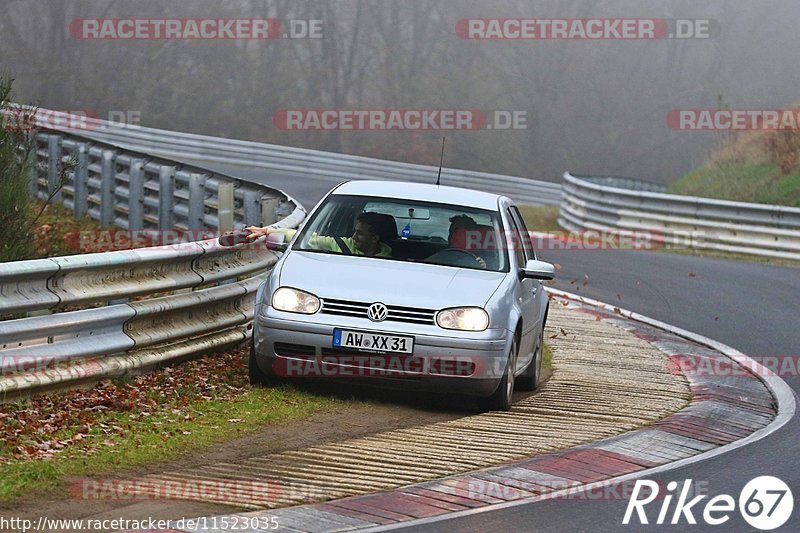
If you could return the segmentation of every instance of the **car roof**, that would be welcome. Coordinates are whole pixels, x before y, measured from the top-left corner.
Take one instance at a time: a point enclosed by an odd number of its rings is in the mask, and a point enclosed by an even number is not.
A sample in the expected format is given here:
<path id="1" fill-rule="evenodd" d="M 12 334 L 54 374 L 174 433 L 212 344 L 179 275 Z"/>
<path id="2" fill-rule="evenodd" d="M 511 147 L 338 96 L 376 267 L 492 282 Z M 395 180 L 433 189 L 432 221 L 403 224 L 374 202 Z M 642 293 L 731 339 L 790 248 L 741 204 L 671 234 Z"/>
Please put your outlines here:
<path id="1" fill-rule="evenodd" d="M 440 185 L 395 181 L 361 180 L 353 180 L 342 184 L 334 190 L 332 194 L 343 195 L 369 196 L 412 200 L 470 207 L 495 211 L 498 211 L 498 203 L 502 196 L 495 194 L 464 188 Z"/>

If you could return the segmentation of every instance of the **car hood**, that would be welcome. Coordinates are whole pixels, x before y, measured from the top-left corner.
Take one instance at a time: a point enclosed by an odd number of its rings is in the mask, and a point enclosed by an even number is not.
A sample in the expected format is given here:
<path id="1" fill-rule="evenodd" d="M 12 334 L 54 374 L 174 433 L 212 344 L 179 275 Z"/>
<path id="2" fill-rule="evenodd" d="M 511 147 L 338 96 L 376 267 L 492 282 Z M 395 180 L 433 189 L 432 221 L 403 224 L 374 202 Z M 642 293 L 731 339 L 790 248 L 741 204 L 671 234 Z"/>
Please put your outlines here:
<path id="1" fill-rule="evenodd" d="M 364 302 L 381 302 L 391 305 L 437 309 L 458 306 L 484 306 L 507 274 L 500 272 L 493 272 L 363 257 L 295 251 L 287 254 L 280 273 L 279 286 L 288 286 L 310 292 L 321 298 L 350 300 Z"/>

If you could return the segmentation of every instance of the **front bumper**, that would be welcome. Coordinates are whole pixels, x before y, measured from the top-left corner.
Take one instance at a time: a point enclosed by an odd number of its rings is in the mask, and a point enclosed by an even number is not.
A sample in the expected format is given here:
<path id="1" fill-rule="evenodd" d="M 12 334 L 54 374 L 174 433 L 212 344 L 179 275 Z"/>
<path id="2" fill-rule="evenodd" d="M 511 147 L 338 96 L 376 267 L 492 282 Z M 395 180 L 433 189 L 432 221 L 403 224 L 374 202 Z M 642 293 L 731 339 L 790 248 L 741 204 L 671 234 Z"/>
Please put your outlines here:
<path id="1" fill-rule="evenodd" d="M 512 338 L 512 332 L 503 328 L 491 328 L 481 332 L 450 331 L 434 326 L 417 325 L 386 321 L 378 324 L 365 319 L 317 314 L 313 315 L 301 315 L 281 312 L 268 307 L 265 314 L 257 313 L 253 336 L 257 361 L 262 371 L 292 378 L 334 378 L 351 380 L 382 387 L 487 396 L 495 391 L 503 375 Z M 363 353 L 333 348 L 333 328 L 341 328 L 414 337 L 413 355 Z"/>

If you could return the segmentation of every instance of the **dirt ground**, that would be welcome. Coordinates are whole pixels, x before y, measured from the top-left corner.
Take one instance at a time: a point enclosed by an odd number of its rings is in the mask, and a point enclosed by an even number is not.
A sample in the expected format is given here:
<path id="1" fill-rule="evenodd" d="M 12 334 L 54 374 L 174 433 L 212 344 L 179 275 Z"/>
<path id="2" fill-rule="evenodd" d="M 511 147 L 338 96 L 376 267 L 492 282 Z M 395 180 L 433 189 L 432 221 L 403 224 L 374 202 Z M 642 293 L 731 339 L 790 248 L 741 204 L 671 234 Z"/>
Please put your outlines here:
<path id="1" fill-rule="evenodd" d="M 188 455 L 172 462 L 154 464 L 108 475 L 102 478 L 127 479 L 156 473 L 190 469 L 194 466 L 218 462 L 235 463 L 251 457 L 255 457 L 368 435 L 392 429 L 405 428 L 461 418 L 475 413 L 475 405 L 468 399 L 365 388 L 349 388 L 345 397 L 371 402 L 367 404 L 349 405 L 314 415 L 304 420 L 266 426 L 262 429 L 203 450 L 197 450 Z M 26 496 L 12 502 L 0 502 L 0 516 L 9 518 L 14 517 L 36 521 L 41 516 L 53 519 L 115 519 L 122 518 L 134 520 L 157 519 L 176 519 L 242 511 L 234 507 L 177 500 L 116 501 L 75 499 L 71 497 L 68 486 L 71 479 L 67 479 L 60 490 Z M 310 383 L 302 386 L 333 393 L 335 385 L 323 383 Z M 532 393 L 516 394 L 515 401 Z M 544 371 L 544 380 L 549 379 L 550 371 Z"/>

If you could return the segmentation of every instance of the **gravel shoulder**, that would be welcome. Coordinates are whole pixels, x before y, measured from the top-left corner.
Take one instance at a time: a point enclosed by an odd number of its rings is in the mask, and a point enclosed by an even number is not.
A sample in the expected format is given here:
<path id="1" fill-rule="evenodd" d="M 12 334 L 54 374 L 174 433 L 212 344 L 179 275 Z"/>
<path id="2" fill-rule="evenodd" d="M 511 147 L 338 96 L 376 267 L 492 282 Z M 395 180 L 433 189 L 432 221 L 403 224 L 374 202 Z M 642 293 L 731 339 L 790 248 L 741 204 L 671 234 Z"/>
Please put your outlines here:
<path id="1" fill-rule="evenodd" d="M 366 436 L 388 430 L 408 428 L 462 418 L 471 414 L 473 406 L 465 405 L 462 401 L 428 394 L 417 394 L 413 398 L 402 392 L 360 387 L 337 392 L 337 385 L 330 383 L 310 383 L 301 387 L 320 392 L 335 392 L 345 399 L 361 400 L 302 420 L 270 425 L 240 437 L 233 436 L 225 443 L 198 451 L 174 461 L 152 464 L 118 473 L 113 479 L 133 479 L 169 471 L 189 471 L 204 465 L 219 463 L 236 463 L 254 456 L 268 455 Z M 68 490 L 54 492 L 38 493 L 9 502 L 0 503 L 0 516 L 35 520 L 39 517 L 74 519 L 82 518 L 105 519 L 125 518 L 134 520 L 155 519 L 177 519 L 184 517 L 228 513 L 239 509 L 228 505 L 180 500 L 152 500 L 134 501 L 74 499 Z M 82 479 L 68 479 L 68 483 L 79 483 Z M 520 400 L 532 393 L 518 394 Z M 549 370 L 544 379 L 550 379 Z"/>

